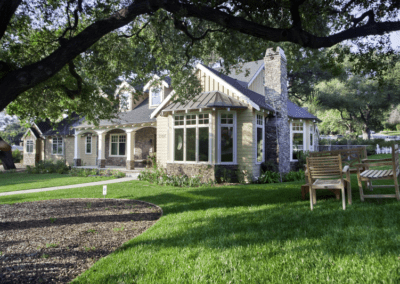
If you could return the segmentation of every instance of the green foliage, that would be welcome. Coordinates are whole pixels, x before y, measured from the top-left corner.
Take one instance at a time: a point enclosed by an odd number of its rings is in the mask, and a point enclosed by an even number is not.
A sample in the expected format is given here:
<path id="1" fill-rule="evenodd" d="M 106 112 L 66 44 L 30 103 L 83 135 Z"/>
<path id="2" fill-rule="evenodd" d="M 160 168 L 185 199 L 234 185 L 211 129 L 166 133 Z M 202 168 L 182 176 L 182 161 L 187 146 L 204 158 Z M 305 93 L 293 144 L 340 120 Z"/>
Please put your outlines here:
<path id="1" fill-rule="evenodd" d="M 19 163 L 23 158 L 23 154 L 18 149 L 14 149 L 16 150 L 12 151 L 12 155 L 14 163 Z"/>
<path id="2" fill-rule="evenodd" d="M 11 145 L 16 144 L 14 145 L 19 145 L 19 141 L 22 137 L 25 132 L 26 132 L 27 128 L 19 123 L 18 122 L 14 122 L 14 123 L 9 124 L 5 127 L 4 131 L 0 131 L 0 137 L 9 144 Z"/>
<path id="3" fill-rule="evenodd" d="M 400 124 L 397 124 L 396 126 L 396 130 L 400 131 Z"/>
<path id="4" fill-rule="evenodd" d="M 70 169 L 70 167 L 66 165 L 66 164 L 65 160 L 51 161 L 53 160 L 46 160 L 44 161 L 39 161 L 36 166 L 27 166 L 27 172 L 31 174 L 37 174 L 52 173 L 65 174 L 69 173 Z"/>
<path id="5" fill-rule="evenodd" d="M 267 171 L 262 173 L 260 177 L 254 182 L 257 183 L 262 184 L 275 183 L 280 183 L 281 181 L 281 174 L 277 172 L 276 172 Z M 303 169 L 298 171 L 291 171 L 285 174 L 282 174 L 282 182 L 288 182 L 299 181 L 304 180 L 304 173 Z"/>
<path id="6" fill-rule="evenodd" d="M 160 168 L 156 168 L 158 169 L 148 170 L 148 169 L 141 171 L 138 177 L 139 180 L 147 181 L 159 185 L 168 185 L 178 187 L 196 187 L 204 185 L 210 185 L 214 184 L 211 180 L 207 183 L 201 183 L 201 176 L 188 177 L 187 175 L 167 175 L 164 169 Z"/>

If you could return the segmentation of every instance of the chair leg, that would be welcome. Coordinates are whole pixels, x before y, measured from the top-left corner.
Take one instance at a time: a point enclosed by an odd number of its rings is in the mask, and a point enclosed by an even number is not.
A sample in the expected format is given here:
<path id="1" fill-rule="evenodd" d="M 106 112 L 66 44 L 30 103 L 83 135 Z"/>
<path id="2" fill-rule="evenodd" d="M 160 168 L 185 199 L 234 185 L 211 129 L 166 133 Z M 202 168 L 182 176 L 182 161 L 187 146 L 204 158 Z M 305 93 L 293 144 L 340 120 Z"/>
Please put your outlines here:
<path id="1" fill-rule="evenodd" d="M 348 203 L 350 206 L 352 203 L 352 193 L 351 184 L 349 182 L 345 182 L 347 187 Z"/>
<path id="2" fill-rule="evenodd" d="M 400 198 L 399 189 L 398 181 L 398 177 L 395 177 L 394 180 L 395 186 L 395 190 L 396 198 L 399 202 Z"/>
<path id="3" fill-rule="evenodd" d="M 311 186 L 309 186 L 309 190 L 310 200 L 310 205 L 312 211 L 313 209 L 313 192 L 311 191 L 313 191 Z"/>
<path id="4" fill-rule="evenodd" d="M 313 204 L 316 204 L 317 200 L 316 202 L 316 190 L 314 187 L 313 192 Z"/>
<path id="5" fill-rule="evenodd" d="M 343 184 L 341 189 L 342 197 L 342 205 L 344 211 L 346 208 L 345 192 L 345 189 Z"/>
<path id="6" fill-rule="evenodd" d="M 360 177 L 358 177 L 358 183 L 360 194 L 360 199 L 363 203 L 364 199 L 363 188 L 362 182 Z"/>

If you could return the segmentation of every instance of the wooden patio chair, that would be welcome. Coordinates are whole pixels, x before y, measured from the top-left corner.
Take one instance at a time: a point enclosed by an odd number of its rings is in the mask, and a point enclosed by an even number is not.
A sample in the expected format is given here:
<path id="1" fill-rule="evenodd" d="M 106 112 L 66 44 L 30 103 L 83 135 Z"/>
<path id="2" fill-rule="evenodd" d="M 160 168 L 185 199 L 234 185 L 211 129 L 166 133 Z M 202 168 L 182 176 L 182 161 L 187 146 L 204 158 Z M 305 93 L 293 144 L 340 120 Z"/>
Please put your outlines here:
<path id="1" fill-rule="evenodd" d="M 358 169 L 357 175 L 361 201 L 364 201 L 365 198 L 395 198 L 400 201 L 398 178 L 400 172 L 399 165 L 399 154 L 400 150 L 398 144 L 394 144 L 392 147 L 392 158 L 384 159 L 367 159 L 363 160 L 362 165 L 367 169 L 362 172 Z M 395 194 L 371 194 L 365 195 L 363 189 L 362 181 L 367 182 L 366 187 L 371 190 L 374 188 L 388 188 L 395 187 Z M 372 185 L 371 180 L 384 180 L 386 179 L 391 179 L 394 181 L 394 185 Z M 369 168 L 371 167 L 377 167 L 380 166 L 391 166 L 391 170 L 375 170 Z"/>
<path id="2" fill-rule="evenodd" d="M 345 194 L 345 187 L 347 187 L 348 201 L 350 205 L 352 203 L 351 196 L 351 186 L 350 177 L 349 166 L 342 167 L 342 163 L 341 155 L 335 156 L 313 157 L 307 157 L 307 170 L 309 183 L 310 203 L 311 210 L 313 210 L 313 206 L 316 202 L 316 189 L 330 189 L 335 190 L 340 189 L 342 194 L 342 206 L 344 211 L 346 209 Z M 346 176 L 344 179 L 344 173 Z"/>

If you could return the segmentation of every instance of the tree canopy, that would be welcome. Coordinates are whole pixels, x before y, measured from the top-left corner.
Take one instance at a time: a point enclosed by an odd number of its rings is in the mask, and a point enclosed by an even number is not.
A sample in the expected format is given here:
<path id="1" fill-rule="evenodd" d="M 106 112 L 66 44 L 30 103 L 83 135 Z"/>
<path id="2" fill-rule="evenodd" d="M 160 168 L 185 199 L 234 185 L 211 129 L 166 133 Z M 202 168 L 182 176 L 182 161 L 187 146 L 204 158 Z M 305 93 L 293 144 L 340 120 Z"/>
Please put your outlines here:
<path id="1" fill-rule="evenodd" d="M 220 61 L 227 71 L 229 66 L 239 61 L 258 60 L 268 47 L 281 45 L 287 54 L 293 67 L 293 94 L 302 99 L 310 90 L 302 88 L 301 80 L 306 78 L 298 72 L 306 58 L 320 57 L 313 67 L 313 76 L 325 76 L 327 68 L 332 75 L 337 73 L 335 62 L 350 50 L 336 48 L 338 43 L 353 42 L 362 56 L 355 66 L 354 70 L 366 70 L 376 75 L 386 68 L 379 60 L 374 60 L 374 53 L 391 53 L 388 32 L 400 30 L 400 22 L 397 18 L 400 2 L 393 0 L 282 0 L 249 1 L 231 0 L 69 0 L 2 0 L 0 4 L 0 111 L 8 106 L 9 112 L 16 114 L 23 119 L 49 117 L 55 121 L 62 113 L 74 112 L 85 114 L 88 120 L 111 117 L 114 109 L 112 92 L 121 77 L 130 81 L 133 86 L 140 86 L 154 73 L 161 75 L 170 74 L 177 95 L 193 94 L 199 91 L 199 85 L 192 71 L 197 62 L 209 63 Z"/>

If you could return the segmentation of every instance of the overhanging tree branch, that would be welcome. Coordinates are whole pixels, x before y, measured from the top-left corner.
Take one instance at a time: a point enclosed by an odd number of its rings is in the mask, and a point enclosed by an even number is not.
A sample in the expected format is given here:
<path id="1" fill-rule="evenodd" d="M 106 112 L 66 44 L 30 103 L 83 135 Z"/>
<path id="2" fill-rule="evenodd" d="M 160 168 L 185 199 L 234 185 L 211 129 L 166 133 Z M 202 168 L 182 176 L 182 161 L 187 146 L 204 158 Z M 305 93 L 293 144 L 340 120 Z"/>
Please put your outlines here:
<path id="1" fill-rule="evenodd" d="M 19 5 L 21 4 L 22 0 L 3 0 L 1 1 L 0 2 L 0 40 L 4 35 L 6 30 L 11 19 Z"/>

